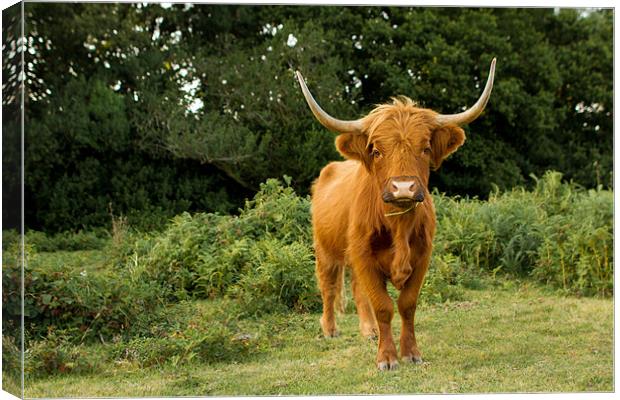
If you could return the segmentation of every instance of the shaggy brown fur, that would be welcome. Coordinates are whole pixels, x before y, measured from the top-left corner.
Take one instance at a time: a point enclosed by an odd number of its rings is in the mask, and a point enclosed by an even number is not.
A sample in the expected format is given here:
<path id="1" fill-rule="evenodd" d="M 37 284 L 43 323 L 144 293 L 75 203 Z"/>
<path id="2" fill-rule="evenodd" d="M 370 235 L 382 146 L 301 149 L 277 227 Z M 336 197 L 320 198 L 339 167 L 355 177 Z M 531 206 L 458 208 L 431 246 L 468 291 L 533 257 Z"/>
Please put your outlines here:
<path id="1" fill-rule="evenodd" d="M 429 264 L 435 227 L 435 211 L 428 187 L 430 170 L 439 168 L 444 158 L 461 146 L 465 139 L 464 131 L 456 126 L 436 126 L 434 111 L 417 107 L 408 97 L 392 98 L 392 103 L 378 106 L 363 119 L 363 133 L 341 133 L 336 139 L 336 148 L 348 160 L 341 162 L 333 162 L 324 167 L 312 190 L 312 215 L 317 274 L 323 302 L 321 326 L 326 337 L 335 336 L 337 332 L 334 310 L 343 285 L 343 270 L 347 265 L 352 267 L 352 289 L 359 317 L 361 333 L 366 336 L 380 335 L 376 363 L 380 369 L 392 369 L 398 366 L 396 347 L 392 336 L 391 323 L 394 311 L 393 303 L 387 291 L 386 284 L 389 279 L 400 292 L 397 303 L 402 322 L 400 341 L 400 355 L 403 360 L 421 362 L 421 355 L 416 342 L 414 330 L 414 318 L 418 296 Z M 397 216 L 384 216 L 399 209 L 395 206 L 384 202 L 381 195 L 387 180 L 396 176 L 416 176 L 424 184 L 424 201 L 413 211 Z"/>

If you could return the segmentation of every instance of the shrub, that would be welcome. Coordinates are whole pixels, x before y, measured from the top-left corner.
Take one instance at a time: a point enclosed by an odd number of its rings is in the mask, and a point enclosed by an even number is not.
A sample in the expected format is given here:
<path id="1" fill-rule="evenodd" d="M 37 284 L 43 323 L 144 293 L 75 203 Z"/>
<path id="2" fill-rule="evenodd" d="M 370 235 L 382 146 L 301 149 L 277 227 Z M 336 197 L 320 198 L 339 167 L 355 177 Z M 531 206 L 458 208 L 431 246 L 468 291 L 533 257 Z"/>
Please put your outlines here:
<path id="1" fill-rule="evenodd" d="M 609 294 L 613 267 L 611 248 L 612 193 L 602 190 L 587 192 L 573 183 L 562 183 L 560 173 L 550 172 L 536 180 L 536 188 L 531 192 L 518 188 L 505 192 L 493 191 L 486 202 L 475 199 L 451 198 L 435 193 L 434 197 L 438 218 L 434 255 L 426 285 L 434 293 L 427 298 L 439 301 L 460 296 L 457 288 L 480 285 L 481 272 L 504 273 L 519 277 L 532 276 L 543 282 L 575 292 Z M 134 244 L 140 251 L 133 251 L 127 259 L 142 262 L 145 273 L 160 285 L 170 298 L 181 299 L 192 297 L 212 298 L 228 294 L 254 307 L 256 313 L 260 302 L 266 310 L 295 308 L 312 309 L 314 301 L 299 303 L 274 292 L 275 286 L 289 284 L 287 275 L 295 273 L 308 279 L 309 286 L 302 290 L 307 299 L 316 294 L 312 263 L 311 234 L 308 199 L 296 195 L 292 189 L 275 180 L 267 180 L 253 200 L 248 200 L 238 216 L 224 216 L 213 214 L 183 214 L 176 217 L 162 233 Z M 572 234 L 562 234 L 556 231 L 562 226 L 570 226 Z M 298 288 L 301 279 L 291 287 Z M 566 244 L 553 247 L 559 241 Z"/>
<path id="2" fill-rule="evenodd" d="M 278 242 L 277 247 L 290 245 L 295 243 L 306 248 L 310 251 L 311 238 L 308 199 L 297 196 L 291 187 L 284 186 L 277 180 L 271 179 L 261 185 L 261 189 L 254 198 L 246 203 L 238 216 L 227 216 L 199 213 L 192 215 L 184 213 L 174 218 L 163 232 L 150 240 L 149 244 L 142 247 L 145 252 L 135 251 L 129 256 L 143 260 L 149 278 L 159 283 L 167 295 L 175 299 L 185 299 L 191 297 L 213 297 L 226 293 L 227 289 L 240 280 L 243 274 L 247 272 L 253 256 L 252 248 L 265 237 Z"/>
<path id="3" fill-rule="evenodd" d="M 8 249 L 12 246 L 13 246 L 17 245 L 20 241 L 20 235 L 18 231 L 16 230 L 3 230 L 2 233 L 2 247 L 3 251 L 9 250 Z"/>
<path id="4" fill-rule="evenodd" d="M 420 294 L 420 301 L 426 303 L 441 303 L 449 300 L 454 301 L 460 300 L 464 298 L 463 287 L 461 280 L 463 278 L 464 266 L 461 260 L 457 257 L 448 253 L 449 254 L 436 255 L 433 257 L 426 276 L 423 288 Z"/>
<path id="5" fill-rule="evenodd" d="M 38 253 L 34 242 L 46 249 L 68 248 L 67 243 L 79 243 L 77 239 L 91 235 L 57 235 L 51 238 L 37 232 L 27 246 L 27 267 L 25 271 L 25 287 L 26 293 L 24 313 L 28 339 L 46 338 L 50 333 L 61 331 L 75 343 L 93 339 L 106 340 L 131 328 L 137 316 L 151 312 L 164 302 L 195 297 L 213 297 L 224 294 L 247 274 L 259 279 L 257 286 L 251 287 L 249 276 L 238 287 L 239 301 L 250 303 L 250 294 L 270 299 L 287 308 L 302 310 L 313 309 L 316 303 L 311 297 L 316 294 L 309 240 L 308 200 L 295 195 L 293 191 L 274 180 L 266 183 L 255 199 L 248 202 L 238 216 L 222 216 L 214 214 L 182 214 L 173 219 L 164 232 L 151 235 L 138 233 L 124 226 L 109 240 L 104 252 L 85 251 Z M 20 271 L 17 261 L 20 245 L 17 234 L 7 233 L 3 271 L 3 309 L 6 328 L 16 327 L 20 319 L 21 305 L 19 301 Z M 272 248 L 286 251 L 275 258 L 266 252 L 267 237 Z M 268 272 L 279 279 L 272 283 L 266 282 Z M 258 259 L 266 261 L 267 270 L 257 263 Z M 283 285 L 277 293 L 274 285 Z M 69 239 L 61 244 L 60 238 Z"/>
<path id="6" fill-rule="evenodd" d="M 244 238 L 240 238 L 214 252 L 206 252 L 200 255 L 200 264 L 197 278 L 195 284 L 196 291 L 207 297 L 213 297 L 225 294 L 228 288 L 235 283 L 241 278 L 242 270 L 250 260 L 250 249 L 254 242 L 250 239 Z"/>
<path id="7" fill-rule="evenodd" d="M 21 288 L 21 283 L 22 249 L 19 242 L 16 240 L 12 242 L 3 242 L 2 263 L 2 334 L 16 338 L 21 337 L 21 317 L 22 313 Z M 31 310 L 32 306 L 32 299 L 26 298 L 24 303 L 24 314 L 28 314 Z M 25 246 L 23 255 L 27 258 L 33 254 L 32 246 Z M 4 231 L 3 237 L 6 235 Z"/>
<path id="8" fill-rule="evenodd" d="M 492 269 L 493 259 L 497 251 L 496 246 L 495 233 L 483 219 L 481 213 L 484 203 L 477 200 L 466 200 L 452 199 L 442 195 L 435 194 L 434 199 L 437 212 L 437 226 L 434 246 L 435 252 L 455 254 L 469 267 L 476 269 Z"/>
<path id="9" fill-rule="evenodd" d="M 159 303 L 159 290 L 156 285 L 142 277 L 92 265 L 92 254 L 81 252 L 63 254 L 59 257 L 48 257 L 37 253 L 27 247 L 27 266 L 24 272 L 25 297 L 24 302 L 24 314 L 27 338 L 44 337 L 56 329 L 74 329 L 73 340 L 77 342 L 92 338 L 109 337 L 118 332 L 127 329 L 136 315 L 149 311 Z M 19 294 L 10 288 L 18 288 L 21 273 L 16 263 L 7 262 L 3 266 L 3 295 L 7 295 L 6 302 L 3 301 L 3 314 L 7 321 L 20 319 Z"/>
<path id="10" fill-rule="evenodd" d="M 244 237 L 260 238 L 268 235 L 287 244 L 294 242 L 300 242 L 307 245 L 312 245 L 312 236 L 310 222 L 310 200 L 305 197 L 297 196 L 290 186 L 291 179 L 285 176 L 284 180 L 288 186 L 283 186 L 279 180 L 269 179 L 260 186 L 260 190 L 252 201 L 247 201 L 239 217 L 239 221 L 244 228 L 242 233 Z"/>
<path id="11" fill-rule="evenodd" d="M 613 192 L 599 189 L 586 191 L 574 183 L 562 183 L 562 174 L 550 170 L 540 179 L 534 177 L 537 186 L 531 193 L 519 188 L 503 193 L 493 192 L 486 203 L 475 199 L 452 199 L 438 194 L 434 196 L 438 213 L 438 225 L 435 249 L 459 257 L 470 269 L 496 272 L 501 270 L 514 276 L 532 276 L 540 281 L 573 293 L 610 295 L 613 284 L 612 226 L 613 214 Z"/>
<path id="12" fill-rule="evenodd" d="M 538 248 L 536 267 L 533 271 L 533 276 L 539 280 L 565 290 L 585 295 L 612 295 L 613 291 L 613 193 L 607 191 L 591 190 L 573 201 L 569 210 L 565 213 L 552 216 L 544 228 L 544 239 L 542 245 Z"/>
<path id="13" fill-rule="evenodd" d="M 29 375 L 52 375 L 64 373 L 79 374 L 93 372 L 109 361 L 109 357 L 106 352 L 98 351 L 93 351 L 93 347 L 80 344 L 73 343 L 73 334 L 60 331 L 51 333 L 44 339 L 31 340 L 26 347 L 24 365 L 25 363 L 25 373 Z"/>
<path id="14" fill-rule="evenodd" d="M 198 276 L 197 270 L 205 251 L 207 251 L 217 239 L 216 230 L 217 220 L 222 217 L 211 214 L 196 214 L 192 216 L 188 213 L 183 213 L 173 219 L 161 235 L 153 237 L 141 248 L 147 252 L 142 254 L 138 251 L 133 254 L 137 257 L 141 257 L 147 278 L 158 284 L 165 296 L 176 299 L 185 299 L 191 296 Z"/>
<path id="15" fill-rule="evenodd" d="M 18 379 L 19 371 L 21 371 L 21 354 L 20 343 L 15 340 L 15 337 L 3 333 L 2 338 L 2 369 L 3 377 L 5 380 L 8 374 L 14 379 Z"/>
<path id="16" fill-rule="evenodd" d="M 283 245 L 281 241 L 271 238 L 256 242 L 249 251 L 249 260 L 244 269 L 244 273 L 239 281 L 230 289 L 229 293 L 240 301 L 246 313 L 251 314 L 259 314 L 267 312 L 292 310 L 301 311 L 319 311 L 321 303 L 314 274 L 314 262 L 312 250 L 307 246 L 298 242 Z"/>

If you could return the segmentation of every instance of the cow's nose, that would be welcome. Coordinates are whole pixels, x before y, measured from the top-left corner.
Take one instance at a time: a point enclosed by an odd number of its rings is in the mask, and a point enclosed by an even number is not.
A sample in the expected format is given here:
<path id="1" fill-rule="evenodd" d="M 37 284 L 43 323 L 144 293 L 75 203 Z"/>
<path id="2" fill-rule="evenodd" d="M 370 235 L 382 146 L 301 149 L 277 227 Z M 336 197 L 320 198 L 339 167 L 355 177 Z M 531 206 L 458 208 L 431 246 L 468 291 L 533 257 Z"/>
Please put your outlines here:
<path id="1" fill-rule="evenodd" d="M 387 202 L 396 202 L 411 201 L 420 202 L 424 201 L 424 191 L 419 178 L 412 176 L 401 176 L 399 177 L 394 177 L 389 179 L 386 185 L 386 189 L 383 195 L 383 200 Z"/>
<path id="2" fill-rule="evenodd" d="M 413 198 L 416 185 L 414 181 L 402 181 L 392 180 L 391 185 L 391 191 L 395 199 L 404 198 Z"/>

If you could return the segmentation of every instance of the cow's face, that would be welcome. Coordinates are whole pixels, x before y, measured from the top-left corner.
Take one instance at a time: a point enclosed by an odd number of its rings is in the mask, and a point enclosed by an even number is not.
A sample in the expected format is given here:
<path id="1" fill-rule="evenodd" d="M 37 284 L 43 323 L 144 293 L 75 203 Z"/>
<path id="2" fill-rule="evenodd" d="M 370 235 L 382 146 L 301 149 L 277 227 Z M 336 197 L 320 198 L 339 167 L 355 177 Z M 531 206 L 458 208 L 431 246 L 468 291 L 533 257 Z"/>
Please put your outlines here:
<path id="1" fill-rule="evenodd" d="M 381 196 L 384 201 L 398 207 L 409 207 L 416 202 L 422 202 L 428 195 L 428 183 L 430 170 L 436 170 L 445 158 L 463 144 L 465 137 L 462 129 L 455 125 L 437 126 L 436 121 L 437 114 L 430 110 L 417 108 L 410 99 L 403 97 L 393 100 L 392 104 L 379 106 L 363 119 L 364 128 L 360 132 L 340 134 L 335 142 L 340 153 L 347 158 L 358 160 L 362 162 L 381 190 Z"/>

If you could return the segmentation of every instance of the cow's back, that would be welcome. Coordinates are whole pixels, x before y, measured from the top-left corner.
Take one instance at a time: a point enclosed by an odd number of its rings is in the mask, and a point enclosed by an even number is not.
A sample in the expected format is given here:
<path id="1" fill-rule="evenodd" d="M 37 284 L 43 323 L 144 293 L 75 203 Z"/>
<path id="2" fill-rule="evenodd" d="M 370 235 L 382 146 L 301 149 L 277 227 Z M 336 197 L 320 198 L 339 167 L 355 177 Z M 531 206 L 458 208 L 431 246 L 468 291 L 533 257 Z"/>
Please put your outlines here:
<path id="1" fill-rule="evenodd" d="M 345 250 L 347 246 L 347 231 L 349 220 L 349 210 L 353 200 L 357 170 L 360 165 L 357 161 L 348 160 L 340 162 L 332 162 L 322 169 L 320 175 L 314 183 L 312 190 L 312 219 L 315 248 L 335 263 L 344 263 Z"/>

